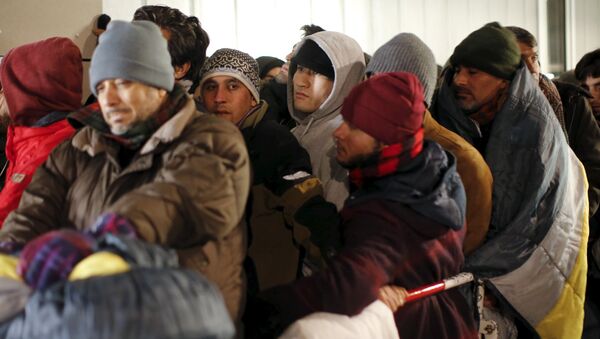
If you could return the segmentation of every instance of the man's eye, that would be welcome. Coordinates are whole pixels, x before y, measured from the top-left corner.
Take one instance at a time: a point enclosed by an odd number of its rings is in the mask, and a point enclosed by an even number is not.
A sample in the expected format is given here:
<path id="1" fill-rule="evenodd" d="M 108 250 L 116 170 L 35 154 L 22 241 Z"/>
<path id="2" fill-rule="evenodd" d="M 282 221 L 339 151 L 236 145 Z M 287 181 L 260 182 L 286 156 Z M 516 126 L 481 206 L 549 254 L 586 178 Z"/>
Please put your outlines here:
<path id="1" fill-rule="evenodd" d="M 115 83 L 116 86 L 123 87 L 127 86 L 131 84 L 131 81 L 125 80 L 116 80 Z"/>
<path id="2" fill-rule="evenodd" d="M 297 71 L 307 75 L 314 75 L 317 73 L 312 70 L 303 66 L 299 65 L 297 67 Z"/>

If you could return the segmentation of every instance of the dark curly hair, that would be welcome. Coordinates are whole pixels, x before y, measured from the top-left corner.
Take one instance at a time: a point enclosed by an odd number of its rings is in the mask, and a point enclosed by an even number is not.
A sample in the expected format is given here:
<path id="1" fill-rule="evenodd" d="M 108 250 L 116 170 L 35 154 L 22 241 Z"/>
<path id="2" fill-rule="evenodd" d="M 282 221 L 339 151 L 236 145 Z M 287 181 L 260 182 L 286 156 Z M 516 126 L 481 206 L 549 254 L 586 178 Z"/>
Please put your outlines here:
<path id="1" fill-rule="evenodd" d="M 594 77 L 600 77 L 600 48 L 599 48 L 584 55 L 581 59 L 577 64 L 575 70 L 575 76 L 578 81 L 583 82 L 587 79 L 588 76 Z"/>
<path id="2" fill-rule="evenodd" d="M 188 16 L 184 14 L 178 9 L 165 6 L 149 5 L 138 8 L 134 14 L 133 20 L 147 20 L 155 23 L 169 33 L 168 40 L 168 49 L 172 59 L 172 65 L 180 67 L 189 62 L 191 67 L 183 78 L 192 81 L 193 84 L 190 93 L 196 88 L 200 79 L 200 75 L 201 69 L 206 58 L 206 51 L 210 41 L 207 32 L 203 30 L 199 21 L 195 16 Z"/>
<path id="3" fill-rule="evenodd" d="M 305 37 L 322 31 L 326 31 L 323 28 L 317 25 L 311 24 L 310 25 L 306 24 L 308 25 L 304 25 L 300 28 L 303 32 L 304 30 L 303 37 Z"/>

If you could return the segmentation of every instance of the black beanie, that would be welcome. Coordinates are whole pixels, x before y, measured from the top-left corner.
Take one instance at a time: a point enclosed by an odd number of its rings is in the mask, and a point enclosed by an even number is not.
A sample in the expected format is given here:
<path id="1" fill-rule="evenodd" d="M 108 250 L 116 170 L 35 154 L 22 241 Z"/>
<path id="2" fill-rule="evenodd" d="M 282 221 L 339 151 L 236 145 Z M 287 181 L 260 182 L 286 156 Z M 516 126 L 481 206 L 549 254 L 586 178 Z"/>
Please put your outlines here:
<path id="1" fill-rule="evenodd" d="M 332 80 L 335 78 L 335 72 L 331 61 L 325 52 L 312 40 L 307 39 L 296 54 L 292 59 L 292 62 L 305 67 L 325 76 Z"/>
<path id="2" fill-rule="evenodd" d="M 521 53 L 514 34 L 496 22 L 492 22 L 473 32 L 462 41 L 455 49 L 453 54 L 450 58 L 450 63 L 454 66 L 462 65 L 468 67 L 473 67 L 500 78 L 508 80 L 512 79 L 520 64 L 521 58 Z"/>
<path id="3" fill-rule="evenodd" d="M 261 79 L 265 77 L 270 70 L 277 67 L 281 67 L 284 63 L 284 61 L 280 59 L 274 57 L 266 56 L 261 56 L 256 59 L 258 63 L 259 69 L 259 78 Z"/>

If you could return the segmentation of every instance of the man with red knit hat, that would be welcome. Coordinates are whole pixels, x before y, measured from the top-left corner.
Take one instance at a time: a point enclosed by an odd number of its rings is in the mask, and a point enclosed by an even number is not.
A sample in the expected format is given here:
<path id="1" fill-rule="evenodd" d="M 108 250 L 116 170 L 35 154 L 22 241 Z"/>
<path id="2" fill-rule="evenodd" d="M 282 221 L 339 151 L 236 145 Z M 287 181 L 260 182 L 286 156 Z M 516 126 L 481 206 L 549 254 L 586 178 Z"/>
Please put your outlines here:
<path id="1" fill-rule="evenodd" d="M 80 49 L 69 38 L 55 37 L 13 48 L 3 59 L 0 68 L 0 77 L 10 121 L 7 132 L 6 152 L 7 162 L 6 169 L 5 184 L 0 194 L 0 225 L 2 225 L 8 214 L 17 208 L 23 191 L 30 182 L 35 171 L 46 159 L 54 147 L 64 140 L 72 136 L 75 131 L 65 119 L 67 114 L 81 107 L 83 73 Z"/>
<path id="2" fill-rule="evenodd" d="M 337 148 L 336 160 L 350 171 L 350 179 L 356 188 L 349 196 L 341 212 L 344 247 L 325 270 L 287 285 L 274 288 L 265 292 L 262 297 L 272 304 L 278 313 L 272 317 L 286 325 L 313 312 L 328 312 L 354 316 L 380 297 L 381 289 L 388 285 L 396 285 L 411 289 L 458 274 L 463 262 L 462 245 L 465 232 L 465 192 L 455 167 L 455 159 L 437 144 L 423 139 L 423 114 L 425 110 L 422 86 L 412 73 L 397 72 L 377 75 L 356 86 L 344 101 L 341 113 L 345 122 L 333 133 Z M 401 338 L 477 338 L 474 321 L 465 300 L 457 290 L 451 290 L 406 305 L 394 312 L 396 327 Z"/>

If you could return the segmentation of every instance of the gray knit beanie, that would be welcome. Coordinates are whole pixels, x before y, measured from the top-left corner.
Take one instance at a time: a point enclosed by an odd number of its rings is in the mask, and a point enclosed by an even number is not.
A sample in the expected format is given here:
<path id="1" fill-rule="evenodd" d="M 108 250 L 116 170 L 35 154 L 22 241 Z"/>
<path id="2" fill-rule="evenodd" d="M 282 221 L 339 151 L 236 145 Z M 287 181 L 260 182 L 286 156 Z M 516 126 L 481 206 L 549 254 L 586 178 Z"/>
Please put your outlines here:
<path id="1" fill-rule="evenodd" d="M 437 75 L 437 65 L 433 53 L 428 46 L 415 35 L 411 33 L 400 33 L 376 50 L 371 59 L 366 69 L 366 74 L 375 73 L 404 72 L 412 73 L 417 76 L 423 87 L 424 91 L 424 98 L 427 105 L 430 105 L 436 85 Z"/>
<path id="2" fill-rule="evenodd" d="M 163 36 L 158 26 L 151 21 L 136 21 L 132 22 L 120 21 L 111 21 L 106 31 L 100 36 L 98 45 L 93 54 L 89 71 L 90 77 L 90 90 L 97 96 L 96 87 L 102 80 L 120 78 L 140 82 L 151 86 L 171 91 L 174 85 L 174 70 L 171 64 L 171 59 L 167 46 L 167 41 Z"/>
<path id="3" fill-rule="evenodd" d="M 260 86 L 259 69 L 258 62 L 248 54 L 238 50 L 226 48 L 223 48 L 216 51 L 205 63 L 202 72 L 199 88 L 202 88 L 203 84 L 210 78 L 217 76 L 230 76 L 242 82 L 252 95 L 257 103 L 260 102 L 259 92 Z"/>

